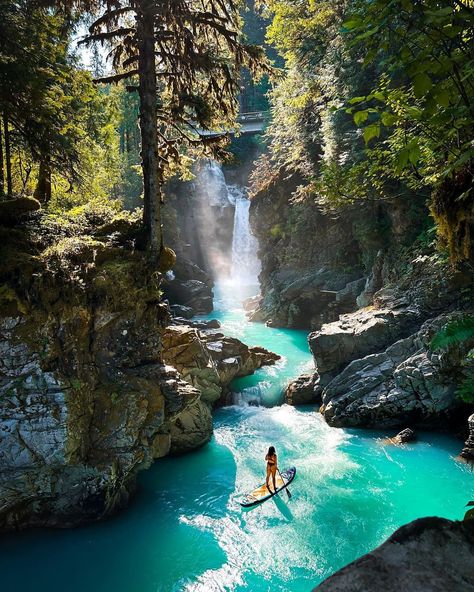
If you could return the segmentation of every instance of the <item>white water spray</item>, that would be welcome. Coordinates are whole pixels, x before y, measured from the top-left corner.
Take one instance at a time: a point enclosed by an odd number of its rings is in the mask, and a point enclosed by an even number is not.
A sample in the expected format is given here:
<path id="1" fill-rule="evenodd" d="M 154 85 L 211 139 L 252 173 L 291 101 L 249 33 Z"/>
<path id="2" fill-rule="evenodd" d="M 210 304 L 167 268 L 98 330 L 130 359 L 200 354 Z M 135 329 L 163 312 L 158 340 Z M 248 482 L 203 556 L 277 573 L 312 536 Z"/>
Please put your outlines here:
<path id="1" fill-rule="evenodd" d="M 260 262 L 257 255 L 258 243 L 251 231 L 249 217 L 250 202 L 246 194 L 245 189 L 237 186 L 227 186 L 229 201 L 235 205 L 232 251 L 231 279 L 236 282 L 246 285 L 258 285 L 258 275 L 261 269 Z"/>

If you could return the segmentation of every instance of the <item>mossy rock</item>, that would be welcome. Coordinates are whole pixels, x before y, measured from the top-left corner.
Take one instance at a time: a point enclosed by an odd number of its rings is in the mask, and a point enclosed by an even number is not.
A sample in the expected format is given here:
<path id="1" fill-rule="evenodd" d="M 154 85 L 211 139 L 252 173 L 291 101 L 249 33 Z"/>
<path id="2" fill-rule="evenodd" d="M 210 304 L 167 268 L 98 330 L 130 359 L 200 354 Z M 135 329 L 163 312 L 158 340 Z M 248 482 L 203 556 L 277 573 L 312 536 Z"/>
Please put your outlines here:
<path id="1" fill-rule="evenodd" d="M 116 236 L 119 241 L 127 241 L 136 239 L 140 234 L 142 230 L 142 225 L 141 220 L 134 220 L 122 218 L 117 218 L 105 224 L 104 224 L 95 230 L 94 235 L 98 237 L 112 236 Z"/>
<path id="2" fill-rule="evenodd" d="M 27 314 L 27 310 L 25 304 L 21 300 L 15 291 L 15 290 L 6 284 L 0 285 L 0 315 L 5 317 L 12 316 L 14 317 Z"/>
<path id="3" fill-rule="evenodd" d="M 7 226 L 13 226 L 21 222 L 25 215 L 31 212 L 39 210 L 42 207 L 39 201 L 31 197 L 22 197 L 22 198 L 0 201 L 0 224 Z"/>
<path id="4" fill-rule="evenodd" d="M 161 273 L 165 273 L 170 270 L 175 266 L 177 257 L 175 251 L 168 247 L 164 247 L 160 255 L 159 270 Z"/>

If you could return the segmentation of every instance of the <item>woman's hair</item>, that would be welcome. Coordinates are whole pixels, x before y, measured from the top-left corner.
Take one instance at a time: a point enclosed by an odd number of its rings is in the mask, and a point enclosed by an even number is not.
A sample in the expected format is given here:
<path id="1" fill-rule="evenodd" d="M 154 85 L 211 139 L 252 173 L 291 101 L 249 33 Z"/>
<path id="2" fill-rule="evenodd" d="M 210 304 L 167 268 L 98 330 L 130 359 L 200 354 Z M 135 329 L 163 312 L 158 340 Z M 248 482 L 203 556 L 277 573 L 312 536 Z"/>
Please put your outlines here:
<path id="1" fill-rule="evenodd" d="M 276 453 L 274 446 L 270 446 L 268 450 L 268 455 L 275 455 Z"/>

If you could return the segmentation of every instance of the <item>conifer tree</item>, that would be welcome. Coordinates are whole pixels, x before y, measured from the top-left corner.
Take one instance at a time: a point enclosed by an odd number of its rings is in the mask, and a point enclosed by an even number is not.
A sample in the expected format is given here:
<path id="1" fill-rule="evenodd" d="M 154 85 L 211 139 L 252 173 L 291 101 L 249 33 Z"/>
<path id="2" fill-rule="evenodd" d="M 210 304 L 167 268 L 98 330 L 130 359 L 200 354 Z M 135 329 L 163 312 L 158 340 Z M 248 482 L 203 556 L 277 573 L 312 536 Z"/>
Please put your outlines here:
<path id="1" fill-rule="evenodd" d="M 90 35 L 83 41 L 109 43 L 115 73 L 98 80 L 109 83 L 127 79 L 131 88 L 137 78 L 140 103 L 141 153 L 144 190 L 144 223 L 147 233 L 149 249 L 154 260 L 158 259 L 163 247 L 160 209 L 162 188 L 167 173 L 180 159 L 183 147 L 200 147 L 210 152 L 218 152 L 222 144 L 221 138 L 202 132 L 218 125 L 233 125 L 237 109 L 238 81 L 241 69 L 245 65 L 254 75 L 267 68 L 261 48 L 244 44 L 241 40 L 240 0 L 98 0 L 94 2 L 77 3 L 83 8 L 95 12 L 95 20 L 90 27 Z"/>

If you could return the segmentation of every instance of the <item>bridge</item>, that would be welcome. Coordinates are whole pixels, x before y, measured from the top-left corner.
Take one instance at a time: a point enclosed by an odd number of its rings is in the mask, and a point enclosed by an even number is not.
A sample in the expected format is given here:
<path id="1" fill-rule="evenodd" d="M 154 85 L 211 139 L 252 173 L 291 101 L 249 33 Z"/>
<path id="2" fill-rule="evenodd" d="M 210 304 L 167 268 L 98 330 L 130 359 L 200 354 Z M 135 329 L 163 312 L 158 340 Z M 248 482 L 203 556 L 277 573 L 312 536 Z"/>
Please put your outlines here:
<path id="1" fill-rule="evenodd" d="M 238 133 L 241 135 L 248 135 L 261 133 L 269 120 L 269 111 L 258 111 L 254 112 L 240 113 L 237 118 L 237 122 L 239 125 Z M 227 134 L 234 135 L 237 130 L 227 130 L 224 129 L 220 130 L 199 130 L 199 133 L 204 136 L 210 136 L 212 137 Z"/>

